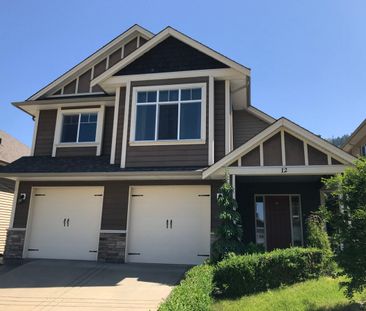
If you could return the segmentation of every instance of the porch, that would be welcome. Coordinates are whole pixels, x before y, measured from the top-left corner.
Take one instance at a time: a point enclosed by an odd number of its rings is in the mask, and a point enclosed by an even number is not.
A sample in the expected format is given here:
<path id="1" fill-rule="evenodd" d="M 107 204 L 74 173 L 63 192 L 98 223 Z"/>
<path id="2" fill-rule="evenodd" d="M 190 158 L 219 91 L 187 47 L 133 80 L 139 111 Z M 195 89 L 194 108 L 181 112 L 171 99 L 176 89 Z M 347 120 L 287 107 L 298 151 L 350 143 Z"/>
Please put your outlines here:
<path id="1" fill-rule="evenodd" d="M 257 176 L 236 176 L 235 179 L 236 198 L 238 203 L 239 211 L 242 217 L 243 233 L 243 242 L 261 244 L 268 250 L 279 248 L 285 248 L 291 246 L 300 246 L 304 245 L 306 234 L 306 220 L 312 211 L 317 210 L 321 203 L 321 176 L 276 176 L 271 177 Z"/>

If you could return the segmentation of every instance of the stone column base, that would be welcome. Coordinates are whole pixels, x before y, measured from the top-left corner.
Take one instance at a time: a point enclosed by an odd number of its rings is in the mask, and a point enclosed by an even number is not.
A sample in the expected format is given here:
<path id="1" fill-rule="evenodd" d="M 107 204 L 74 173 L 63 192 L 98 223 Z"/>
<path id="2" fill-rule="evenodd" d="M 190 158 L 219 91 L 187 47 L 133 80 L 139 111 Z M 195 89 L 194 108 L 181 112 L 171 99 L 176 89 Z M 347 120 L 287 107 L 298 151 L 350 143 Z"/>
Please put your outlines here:
<path id="1" fill-rule="evenodd" d="M 7 232 L 6 247 L 5 245 L 4 259 L 7 260 L 21 260 L 23 256 L 23 251 L 25 238 L 26 230 L 13 229 L 9 229 Z"/>
<path id="2" fill-rule="evenodd" d="M 98 257 L 98 261 L 108 262 L 123 263 L 125 262 L 126 233 L 100 233 L 99 246 Z"/>

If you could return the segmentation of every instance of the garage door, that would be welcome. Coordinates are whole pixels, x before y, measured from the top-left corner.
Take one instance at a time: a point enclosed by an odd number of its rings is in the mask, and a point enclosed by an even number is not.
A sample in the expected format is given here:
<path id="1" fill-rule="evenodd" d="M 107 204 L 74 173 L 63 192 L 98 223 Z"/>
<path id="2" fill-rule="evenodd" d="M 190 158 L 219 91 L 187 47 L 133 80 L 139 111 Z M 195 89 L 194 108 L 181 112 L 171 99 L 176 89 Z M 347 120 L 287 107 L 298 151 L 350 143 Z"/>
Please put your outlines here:
<path id="1" fill-rule="evenodd" d="M 130 262 L 153 263 L 186 264 L 200 264 L 210 255 L 210 186 L 147 186 L 145 187 L 133 187 L 131 192 L 128 233 L 128 255 L 127 260 Z"/>
<path id="2" fill-rule="evenodd" d="M 55 187 L 53 188 L 39 188 L 33 189 L 33 194 L 30 213 L 30 222 L 28 227 L 27 248 L 26 257 L 31 258 L 65 259 L 86 260 L 96 260 L 98 247 L 101 218 L 103 194 L 103 187 Z"/>

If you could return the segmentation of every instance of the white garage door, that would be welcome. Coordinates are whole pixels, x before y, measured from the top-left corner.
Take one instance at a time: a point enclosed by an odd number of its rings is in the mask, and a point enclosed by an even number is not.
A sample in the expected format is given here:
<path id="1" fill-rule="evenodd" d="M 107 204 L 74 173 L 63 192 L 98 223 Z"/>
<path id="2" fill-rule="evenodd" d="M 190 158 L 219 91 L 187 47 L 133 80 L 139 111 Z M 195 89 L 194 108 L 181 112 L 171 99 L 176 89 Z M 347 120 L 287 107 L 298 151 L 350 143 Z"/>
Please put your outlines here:
<path id="1" fill-rule="evenodd" d="M 103 187 L 50 187 L 48 188 L 39 188 L 33 189 L 33 194 L 30 213 L 30 220 L 27 239 L 26 257 L 31 258 L 65 259 L 86 260 L 96 260 L 99 241 L 103 195 Z"/>
<path id="2" fill-rule="evenodd" d="M 210 252 L 210 186 L 205 186 L 198 185 L 194 186 L 153 186 L 133 187 L 131 192 L 130 211 L 128 233 L 128 254 L 127 261 L 131 262 L 152 263 L 187 264 L 199 264 L 209 256 Z"/>

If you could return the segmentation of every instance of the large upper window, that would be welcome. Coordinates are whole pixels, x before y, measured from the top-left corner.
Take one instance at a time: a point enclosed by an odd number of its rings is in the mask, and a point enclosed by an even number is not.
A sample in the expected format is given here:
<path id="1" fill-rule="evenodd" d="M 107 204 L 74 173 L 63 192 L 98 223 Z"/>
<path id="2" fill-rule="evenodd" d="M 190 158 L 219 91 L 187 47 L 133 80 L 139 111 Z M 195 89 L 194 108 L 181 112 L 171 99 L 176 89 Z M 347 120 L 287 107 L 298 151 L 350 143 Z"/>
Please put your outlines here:
<path id="1" fill-rule="evenodd" d="M 135 126 L 132 130 L 131 141 L 170 141 L 199 140 L 203 139 L 202 122 L 204 99 L 204 88 L 200 86 L 188 87 L 180 87 L 160 87 L 155 89 L 141 90 L 137 91 L 135 97 Z"/>
<path id="2" fill-rule="evenodd" d="M 98 113 L 80 113 L 78 114 L 67 114 L 63 115 L 62 129 L 61 136 L 61 143 L 67 143 L 90 142 L 95 142 L 96 140 L 97 123 Z"/>

